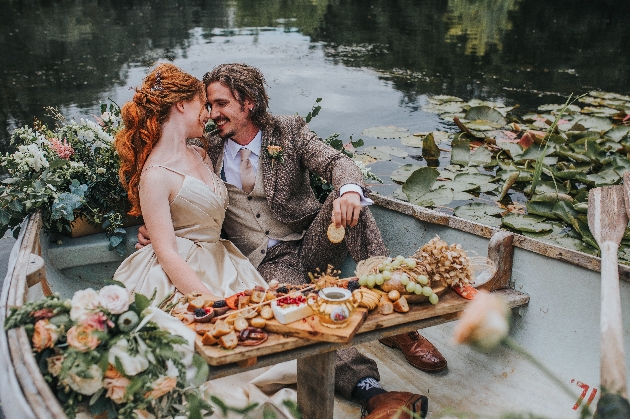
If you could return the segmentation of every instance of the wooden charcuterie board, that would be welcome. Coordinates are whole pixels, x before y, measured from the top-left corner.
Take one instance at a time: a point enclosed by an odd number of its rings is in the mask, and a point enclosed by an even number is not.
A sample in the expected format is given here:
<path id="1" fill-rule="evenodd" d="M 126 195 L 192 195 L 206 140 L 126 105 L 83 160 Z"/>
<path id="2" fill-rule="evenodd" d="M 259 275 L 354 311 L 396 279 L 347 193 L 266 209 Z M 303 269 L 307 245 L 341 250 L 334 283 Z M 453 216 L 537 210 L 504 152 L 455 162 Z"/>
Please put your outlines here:
<path id="1" fill-rule="evenodd" d="M 363 323 L 367 316 L 368 311 L 363 308 L 356 308 L 351 317 L 348 325 L 342 328 L 331 328 L 322 325 L 316 315 L 309 316 L 303 319 L 287 324 L 282 324 L 275 319 L 268 320 L 265 329 L 268 332 L 283 334 L 289 336 L 319 341 L 339 343 L 346 343 L 350 341 Z"/>

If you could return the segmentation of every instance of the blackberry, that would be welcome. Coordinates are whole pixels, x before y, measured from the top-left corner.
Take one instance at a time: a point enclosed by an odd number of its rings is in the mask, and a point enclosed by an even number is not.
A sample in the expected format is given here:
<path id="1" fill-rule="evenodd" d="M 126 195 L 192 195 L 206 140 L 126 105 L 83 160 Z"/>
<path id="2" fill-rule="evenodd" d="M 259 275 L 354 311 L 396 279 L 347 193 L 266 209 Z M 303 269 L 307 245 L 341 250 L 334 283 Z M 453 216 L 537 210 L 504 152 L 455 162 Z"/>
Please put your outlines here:
<path id="1" fill-rule="evenodd" d="M 213 308 L 222 308 L 227 306 L 227 304 L 225 300 L 220 300 L 215 302 L 214 301 Z"/>
<path id="2" fill-rule="evenodd" d="M 277 288 L 276 292 L 285 294 L 289 293 L 289 291 L 288 287 L 284 286 L 280 286 L 282 287 Z"/>
<path id="3" fill-rule="evenodd" d="M 202 308 L 196 308 L 194 311 L 194 315 L 197 317 L 202 317 L 206 315 L 207 314 L 206 311 Z"/>
<path id="4" fill-rule="evenodd" d="M 361 286 L 358 281 L 348 281 L 347 285 L 347 289 L 352 292 L 360 288 Z"/>

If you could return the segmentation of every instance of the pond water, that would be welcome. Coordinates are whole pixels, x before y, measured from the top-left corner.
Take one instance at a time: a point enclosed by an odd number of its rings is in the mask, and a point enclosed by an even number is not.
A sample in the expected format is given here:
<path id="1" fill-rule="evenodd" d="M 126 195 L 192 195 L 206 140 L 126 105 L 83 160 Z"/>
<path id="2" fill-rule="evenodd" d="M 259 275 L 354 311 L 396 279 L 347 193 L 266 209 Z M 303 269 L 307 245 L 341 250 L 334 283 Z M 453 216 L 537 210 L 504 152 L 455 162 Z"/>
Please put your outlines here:
<path id="1" fill-rule="evenodd" d="M 378 193 L 391 194 L 398 186 L 389 177 L 392 171 L 407 163 L 424 165 L 417 148 L 406 147 L 396 139 L 385 140 L 362 135 L 363 130 L 378 126 L 396 126 L 412 132 L 460 131 L 452 121 L 422 110 L 433 95 L 455 95 L 466 101 L 479 98 L 530 111 L 545 103 L 563 103 L 567 97 L 597 90 L 627 95 L 630 91 L 630 33 L 627 29 L 630 2 L 571 0 L 546 1 L 540 0 L 399 0 L 184 0 L 165 2 L 134 0 L 58 0 L 24 1 L 10 0 L 3 2 L 3 16 L 0 21 L 0 151 L 11 150 L 8 141 L 13 129 L 38 119 L 50 124 L 44 106 L 57 107 L 64 116 L 85 117 L 99 113 L 99 104 L 112 100 L 120 105 L 131 98 L 130 88 L 137 85 L 155 62 L 170 61 L 200 78 L 216 64 L 227 62 L 245 62 L 261 68 L 267 79 L 272 113 L 306 115 L 317 98 L 322 98 L 322 112 L 309 124 L 322 138 L 338 132 L 344 143 L 362 137 L 366 147 L 388 145 L 404 149 L 410 156 L 372 163 L 371 170 L 385 181 L 372 187 Z"/>

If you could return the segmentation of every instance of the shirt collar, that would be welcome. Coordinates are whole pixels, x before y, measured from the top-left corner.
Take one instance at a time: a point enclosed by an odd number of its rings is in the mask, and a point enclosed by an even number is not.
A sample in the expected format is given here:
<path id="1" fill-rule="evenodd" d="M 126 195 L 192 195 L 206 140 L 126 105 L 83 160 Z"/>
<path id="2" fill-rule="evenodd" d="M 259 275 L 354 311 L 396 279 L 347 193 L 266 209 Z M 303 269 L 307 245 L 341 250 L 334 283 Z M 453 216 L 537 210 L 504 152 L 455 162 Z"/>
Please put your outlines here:
<path id="1" fill-rule="evenodd" d="M 250 150 L 254 154 L 259 157 L 262 145 L 262 132 L 259 130 L 255 137 L 250 143 L 245 146 L 240 145 L 231 139 L 228 139 L 226 143 L 226 150 L 228 155 L 234 160 L 241 148 L 246 148 Z"/>

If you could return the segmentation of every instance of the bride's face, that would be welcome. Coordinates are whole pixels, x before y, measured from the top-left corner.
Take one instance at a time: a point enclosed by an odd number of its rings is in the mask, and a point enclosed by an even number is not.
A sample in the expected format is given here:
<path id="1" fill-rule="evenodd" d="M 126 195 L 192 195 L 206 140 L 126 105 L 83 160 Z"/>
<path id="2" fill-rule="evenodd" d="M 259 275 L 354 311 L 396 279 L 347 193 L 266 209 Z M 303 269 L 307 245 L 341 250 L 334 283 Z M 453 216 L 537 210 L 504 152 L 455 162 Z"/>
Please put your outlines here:
<path id="1" fill-rule="evenodd" d="M 188 138 L 198 138 L 203 136 L 205 126 L 209 119 L 209 111 L 204 97 L 199 96 L 189 102 L 185 102 L 185 110 L 187 118 L 189 122 L 189 129 Z"/>

